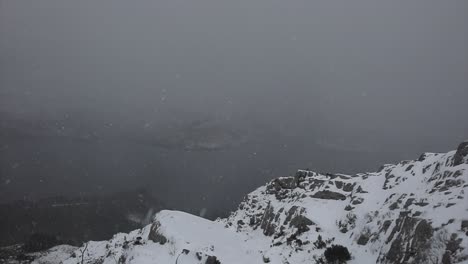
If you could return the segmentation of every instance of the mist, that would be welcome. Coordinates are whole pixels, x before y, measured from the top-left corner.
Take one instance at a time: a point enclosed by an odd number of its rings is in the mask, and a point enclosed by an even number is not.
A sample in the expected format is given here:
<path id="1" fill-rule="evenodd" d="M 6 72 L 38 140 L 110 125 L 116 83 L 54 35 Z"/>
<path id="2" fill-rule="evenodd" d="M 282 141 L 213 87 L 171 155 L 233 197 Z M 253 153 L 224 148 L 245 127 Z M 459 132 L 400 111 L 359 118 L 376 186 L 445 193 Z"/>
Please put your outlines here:
<path id="1" fill-rule="evenodd" d="M 468 134 L 468 2 L 464 1 L 310 1 L 249 0 L 227 1 L 204 0 L 118 1 L 42 1 L 0 1 L 0 116 L 2 135 L 0 142 L 0 201 L 56 194 L 109 192 L 144 187 L 172 206 L 182 210 L 197 211 L 206 208 L 211 215 L 222 215 L 238 203 L 242 196 L 272 178 L 292 174 L 301 167 L 319 171 L 352 173 L 375 170 L 382 164 L 413 158 L 425 151 L 435 152 L 453 150 Z"/>

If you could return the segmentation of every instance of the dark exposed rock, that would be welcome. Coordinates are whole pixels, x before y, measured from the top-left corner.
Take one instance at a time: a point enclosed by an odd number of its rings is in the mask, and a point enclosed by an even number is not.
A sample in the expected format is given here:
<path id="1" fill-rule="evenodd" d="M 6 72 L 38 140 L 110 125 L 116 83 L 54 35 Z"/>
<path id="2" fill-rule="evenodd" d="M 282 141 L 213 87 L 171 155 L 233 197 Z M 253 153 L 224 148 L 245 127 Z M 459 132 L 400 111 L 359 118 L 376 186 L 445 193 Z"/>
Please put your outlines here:
<path id="1" fill-rule="evenodd" d="M 433 164 L 428 164 L 430 165 L 426 165 L 423 169 L 422 171 L 424 175 L 428 170 L 429 170 L 432 165 Z"/>
<path id="2" fill-rule="evenodd" d="M 420 160 L 420 162 L 425 160 L 428 155 L 427 153 L 422 153 L 418 159 L 419 162 Z"/>
<path id="3" fill-rule="evenodd" d="M 351 192 L 353 189 L 355 185 L 355 182 L 354 184 L 348 183 L 344 185 L 343 190 L 343 191 L 347 192 Z"/>
<path id="4" fill-rule="evenodd" d="M 266 193 L 269 194 L 274 194 L 275 196 L 278 200 L 282 200 L 288 197 L 292 190 L 298 187 L 303 188 L 305 187 L 303 183 L 304 179 L 305 176 L 299 176 L 297 175 L 293 177 L 284 177 L 275 179 L 267 184 L 266 189 Z M 303 175 L 301 171 L 300 173 L 298 174 Z"/>
<path id="5" fill-rule="evenodd" d="M 357 241 L 357 244 L 362 245 L 366 245 L 368 242 L 370 238 L 368 234 L 361 234 Z"/>
<path id="6" fill-rule="evenodd" d="M 454 178 L 456 178 L 462 175 L 462 171 L 460 170 L 458 170 L 454 172 L 453 177 Z"/>
<path id="7" fill-rule="evenodd" d="M 405 170 L 406 171 L 412 170 L 411 169 L 415 166 L 412 164 L 408 166 Z"/>
<path id="8" fill-rule="evenodd" d="M 324 255 L 327 261 L 327 263 L 347 263 L 345 262 L 351 259 L 351 255 L 346 247 L 339 245 L 332 245 L 332 246 L 326 249 L 324 253 Z"/>
<path id="9" fill-rule="evenodd" d="M 159 232 L 160 224 L 160 223 L 156 221 L 152 224 L 149 235 L 148 234 L 148 239 L 156 243 L 163 245 L 167 242 L 167 238 Z"/>
<path id="10" fill-rule="evenodd" d="M 399 208 L 398 205 L 399 204 L 397 200 L 396 202 L 392 203 L 389 207 L 390 210 L 394 210 L 398 208 Z"/>
<path id="11" fill-rule="evenodd" d="M 400 217 L 405 217 L 410 215 L 411 211 L 400 211 L 399 216 Z"/>
<path id="12" fill-rule="evenodd" d="M 463 142 L 459 145 L 455 154 L 453 157 L 453 162 L 454 166 L 460 165 L 463 164 L 468 164 L 468 141 L 464 141 L 466 142 Z"/>
<path id="13" fill-rule="evenodd" d="M 366 190 L 365 192 L 361 186 L 359 186 L 356 191 L 358 193 L 368 193 Z"/>
<path id="14" fill-rule="evenodd" d="M 307 226 L 314 225 L 316 224 L 313 221 L 306 217 L 302 215 L 298 215 L 293 218 L 290 223 L 290 226 L 293 226 L 297 228 L 298 229 L 300 233 L 302 233 L 309 230 L 309 227 Z"/>
<path id="15" fill-rule="evenodd" d="M 386 203 L 392 198 L 394 198 L 392 197 L 396 195 L 397 194 L 393 193 L 391 195 L 386 198 L 385 203 Z"/>
<path id="16" fill-rule="evenodd" d="M 389 186 L 388 185 L 390 181 L 390 179 L 395 178 L 396 176 L 390 173 L 390 171 L 386 173 L 385 176 L 385 181 L 383 187 L 384 191 L 385 190 L 389 189 Z"/>
<path id="17" fill-rule="evenodd" d="M 355 223 L 357 218 L 355 214 L 351 213 L 348 213 L 345 219 L 338 221 L 337 226 L 338 224 L 339 231 L 343 233 L 346 233 L 351 229 L 355 227 Z"/>
<path id="18" fill-rule="evenodd" d="M 138 236 L 134 242 L 134 245 L 143 245 L 142 241 L 142 237 Z"/>
<path id="19" fill-rule="evenodd" d="M 276 190 L 281 189 L 294 189 L 297 185 L 297 179 L 293 177 L 285 177 L 281 178 L 278 178 L 272 181 L 273 185 Z"/>
<path id="20" fill-rule="evenodd" d="M 359 198 L 361 197 L 354 199 L 352 202 L 353 205 L 357 205 L 362 203 L 364 201 L 363 198 Z"/>
<path id="21" fill-rule="evenodd" d="M 381 228 L 381 232 L 382 232 L 386 233 L 392 222 L 391 220 L 385 220 L 383 223 Z"/>
<path id="22" fill-rule="evenodd" d="M 396 223 L 389 236 L 386 241 L 386 245 L 387 244 L 393 240 L 393 238 L 398 231 L 399 233 L 399 231 L 401 228 L 402 223 L 404 219 L 400 218 L 398 218 L 397 220 L 396 218 Z"/>
<path id="23" fill-rule="evenodd" d="M 298 208 L 300 207 L 296 206 L 292 206 L 288 211 L 285 219 L 284 224 L 288 224 L 291 220 L 293 216 L 297 213 L 298 213 Z M 306 209 L 301 208 L 304 210 Z"/>
<path id="24" fill-rule="evenodd" d="M 413 213 L 413 217 L 417 217 L 422 215 L 422 212 L 420 211 L 416 211 Z"/>
<path id="25" fill-rule="evenodd" d="M 461 225 L 461 230 L 465 232 L 468 231 L 468 220 L 462 220 Z"/>
<path id="26" fill-rule="evenodd" d="M 449 189 L 448 188 L 456 187 L 460 186 L 465 182 L 461 179 L 456 179 L 458 180 L 451 179 L 447 179 L 445 182 L 444 188 L 439 190 L 439 191 L 441 190 L 445 191 Z"/>
<path id="27" fill-rule="evenodd" d="M 265 212 L 260 226 L 263 231 L 264 235 L 269 236 L 273 235 L 275 232 L 276 226 L 274 222 L 275 215 L 274 212 L 274 207 L 269 204 L 265 210 Z"/>
<path id="28" fill-rule="evenodd" d="M 306 171 L 302 170 L 298 170 L 295 174 L 294 178 L 295 176 L 295 178 L 302 179 L 302 180 L 307 177 L 309 176 L 309 172 L 311 171 L 305 170 Z"/>
<path id="29" fill-rule="evenodd" d="M 341 181 L 335 181 L 335 184 L 338 189 L 341 189 L 343 186 L 343 182 Z"/>
<path id="30" fill-rule="evenodd" d="M 455 253 L 456 251 L 461 249 L 460 243 L 461 245 L 462 240 L 460 237 L 459 239 L 456 233 L 452 234 L 450 240 L 447 242 L 446 246 L 446 250 L 452 252 L 450 253 Z"/>
<path id="31" fill-rule="evenodd" d="M 390 248 L 385 257 L 389 263 L 396 264 L 400 264 L 407 263 L 410 258 L 414 259 L 414 263 L 426 263 L 426 256 L 425 252 L 431 244 L 429 242 L 433 234 L 433 228 L 426 220 L 405 216 L 401 216 L 397 220 L 397 222 L 391 234 L 387 239 L 387 243 L 391 242 Z"/>
<path id="32" fill-rule="evenodd" d="M 434 169 L 433 173 L 439 172 L 441 167 L 441 163 L 436 163 L 436 165 Z"/>
<path id="33" fill-rule="evenodd" d="M 309 190 L 314 190 L 319 187 L 324 185 L 325 183 L 325 181 L 323 180 L 314 179 L 314 180 L 310 182 L 309 186 Z"/>
<path id="34" fill-rule="evenodd" d="M 291 238 L 291 235 L 286 231 L 291 230 L 291 227 L 294 227 L 294 235 L 296 236 L 310 230 L 309 226 L 316 224 L 314 222 L 304 215 L 305 211 L 305 207 L 293 206 L 286 211 L 282 208 L 276 211 L 271 204 L 268 204 L 264 212 L 260 215 L 256 217 L 262 220 L 256 226 L 261 226 L 259 227 L 263 230 L 263 234 L 267 236 L 271 236 L 275 239 L 289 235 L 290 240 L 291 244 L 293 242 L 297 245 L 304 243 L 295 237 Z M 284 214 L 286 218 L 281 222 L 280 216 Z M 250 222 L 257 222 L 257 219 L 252 220 L 252 216 Z M 253 228 L 256 228 L 254 224 Z"/>
<path id="35" fill-rule="evenodd" d="M 420 202 L 415 203 L 413 204 L 421 207 L 424 207 L 428 205 L 429 205 L 429 203 L 422 201 Z"/>
<path id="36" fill-rule="evenodd" d="M 319 191 L 315 193 L 315 194 L 310 197 L 315 198 L 322 199 L 335 200 L 345 200 L 346 198 L 346 196 L 340 193 L 326 190 L 322 191 Z"/>
<path id="37" fill-rule="evenodd" d="M 457 257 L 457 252 L 463 249 L 460 245 L 463 239 L 459 238 L 458 238 L 457 234 L 454 233 L 446 243 L 446 250 L 442 258 L 442 264 L 452 264 L 454 259 L 458 264 Z"/>
<path id="38" fill-rule="evenodd" d="M 443 176 L 442 178 L 444 179 L 452 176 L 453 172 L 449 171 L 445 171 L 443 172 Z M 436 174 L 433 176 L 440 176 L 440 174 Z"/>
<path id="39" fill-rule="evenodd" d="M 208 256 L 205 262 L 205 264 L 221 264 L 221 263 L 217 258 L 216 256 Z"/>
<path id="40" fill-rule="evenodd" d="M 413 203 L 415 199 L 413 198 L 408 198 L 406 202 L 405 201 L 404 209 L 408 209 L 409 206 Z"/>
<path id="41" fill-rule="evenodd" d="M 316 224 L 311 220 L 302 214 L 306 213 L 305 212 L 305 208 L 296 206 L 292 206 L 287 212 L 285 220 L 283 224 L 285 225 L 289 224 L 289 226 L 293 226 L 297 228 L 299 233 L 302 233 L 309 230 L 308 226 Z"/>
<path id="42" fill-rule="evenodd" d="M 317 239 L 313 244 L 317 249 L 321 249 L 326 248 L 327 245 L 325 241 L 324 242 L 321 235 L 318 235 Z"/>

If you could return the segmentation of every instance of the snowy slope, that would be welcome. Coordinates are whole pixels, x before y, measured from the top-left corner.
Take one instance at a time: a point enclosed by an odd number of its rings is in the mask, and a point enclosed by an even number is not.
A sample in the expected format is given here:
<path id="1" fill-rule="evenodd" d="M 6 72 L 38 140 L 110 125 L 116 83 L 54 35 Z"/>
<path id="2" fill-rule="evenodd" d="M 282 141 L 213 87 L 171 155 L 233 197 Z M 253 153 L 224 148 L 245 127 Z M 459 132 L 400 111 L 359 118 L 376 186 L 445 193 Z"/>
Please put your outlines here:
<path id="1" fill-rule="evenodd" d="M 215 261 L 215 256 L 223 263 L 256 263 L 261 256 L 259 252 L 251 248 L 252 244 L 246 243 L 243 234 L 230 231 L 221 224 L 182 212 L 164 210 L 157 214 L 152 225 L 148 225 L 144 228 L 127 234 L 117 234 L 110 241 L 91 242 L 75 252 L 75 257 L 62 262 L 66 264 L 73 264 L 80 263 L 84 251 L 84 263 L 127 263 L 176 263 L 176 259 L 180 263 L 205 263 L 209 259 Z"/>
<path id="2" fill-rule="evenodd" d="M 353 258 L 347 263 L 363 264 L 370 263 L 468 263 L 468 199 L 466 195 L 468 188 L 468 142 L 460 144 L 457 150 L 442 154 L 424 153 L 418 160 L 404 161 L 394 165 L 385 165 L 377 172 L 353 175 L 325 174 L 301 170 L 294 176 L 275 179 L 247 195 L 237 210 L 226 219 L 211 221 L 178 211 L 162 211 L 156 215 L 152 224 L 128 234 L 117 234 L 110 241 L 90 242 L 73 253 L 64 263 L 68 264 L 85 263 L 172 263 L 184 264 L 207 263 L 322 263 L 325 248 L 333 244 L 347 246 Z"/>

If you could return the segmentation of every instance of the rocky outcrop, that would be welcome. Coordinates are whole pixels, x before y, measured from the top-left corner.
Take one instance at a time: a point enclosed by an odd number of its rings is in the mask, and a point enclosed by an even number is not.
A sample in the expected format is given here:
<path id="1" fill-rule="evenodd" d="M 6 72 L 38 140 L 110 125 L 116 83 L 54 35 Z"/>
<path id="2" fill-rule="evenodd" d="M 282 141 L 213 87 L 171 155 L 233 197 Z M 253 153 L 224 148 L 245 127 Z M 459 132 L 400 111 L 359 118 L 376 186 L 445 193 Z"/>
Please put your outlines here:
<path id="1" fill-rule="evenodd" d="M 277 221 L 279 217 L 279 213 L 275 214 L 274 207 L 269 204 L 265 211 L 265 212 L 261 220 L 261 228 L 266 236 L 270 236 L 274 234 L 276 230 L 278 224 Z"/>
<path id="2" fill-rule="evenodd" d="M 162 245 L 166 244 L 167 240 L 168 241 L 166 237 L 164 235 L 163 236 L 159 230 L 161 226 L 161 224 L 157 221 L 155 221 L 151 226 L 150 231 L 148 237 L 148 239 L 156 243 L 158 243 Z"/>
<path id="3" fill-rule="evenodd" d="M 260 228 L 263 230 L 263 234 L 267 236 L 273 236 L 277 239 L 292 234 L 296 236 L 310 230 L 310 226 L 315 225 L 315 223 L 307 217 L 305 216 L 306 210 L 305 208 L 296 206 L 292 206 L 287 210 L 283 207 L 276 211 L 272 205 L 269 203 L 261 218 Z M 286 229 L 292 232 L 285 232 Z"/>
<path id="4" fill-rule="evenodd" d="M 396 224 L 387 239 L 386 243 L 391 245 L 389 250 L 381 258 L 381 263 L 401 264 L 408 263 L 411 258 L 414 264 L 419 263 L 429 263 L 430 260 L 427 259 L 427 251 L 430 247 L 430 242 L 434 231 L 432 227 L 426 220 L 409 217 L 405 215 L 401 215 L 396 221 Z"/>
<path id="5" fill-rule="evenodd" d="M 249 228 L 255 229 L 256 223 L 261 219 L 263 233 L 274 238 L 272 242 L 274 246 L 282 245 L 282 237 L 289 241 L 316 241 L 319 235 L 322 242 L 337 243 L 337 232 L 353 239 L 353 244 L 359 247 L 370 248 L 378 253 L 374 263 L 389 264 L 457 263 L 468 258 L 468 252 L 464 248 L 468 248 L 468 220 L 459 216 L 456 222 L 457 214 L 466 215 L 466 210 L 462 206 L 468 187 L 466 180 L 468 166 L 459 166 L 465 164 L 467 144 L 463 142 L 457 150 L 446 154 L 424 153 L 416 160 L 403 161 L 397 164 L 386 164 L 378 172 L 353 175 L 331 174 L 323 174 L 307 171 L 300 171 L 294 176 L 275 179 L 262 188 L 248 195 L 238 210 L 227 219 L 227 223 L 241 219 L 250 218 L 250 225 L 244 225 L 242 231 L 248 232 Z M 326 221 L 320 220 L 322 215 L 337 215 L 335 235 L 331 235 Z M 451 210 L 451 214 L 435 212 L 444 208 L 459 208 Z M 327 210 L 334 211 L 342 209 L 342 213 L 327 214 Z M 452 240 L 450 230 L 457 230 Z M 307 247 L 303 242 L 299 248 L 303 249 Z M 288 243 L 297 247 L 298 243 Z"/>
<path id="6" fill-rule="evenodd" d="M 453 158 L 454 166 L 456 166 L 462 164 L 468 164 L 468 141 L 464 141 L 466 142 L 463 142 L 459 145 L 455 154 Z"/>

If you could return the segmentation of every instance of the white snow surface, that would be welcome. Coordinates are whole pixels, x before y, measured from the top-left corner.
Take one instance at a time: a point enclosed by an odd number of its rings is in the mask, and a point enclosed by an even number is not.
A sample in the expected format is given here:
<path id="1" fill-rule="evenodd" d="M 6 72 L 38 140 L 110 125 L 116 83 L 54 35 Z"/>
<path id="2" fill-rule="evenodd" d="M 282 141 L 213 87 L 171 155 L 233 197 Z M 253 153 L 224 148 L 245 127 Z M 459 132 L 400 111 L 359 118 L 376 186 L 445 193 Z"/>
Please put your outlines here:
<path id="1" fill-rule="evenodd" d="M 163 210 L 155 215 L 152 224 L 128 234 L 120 233 L 107 241 L 90 241 L 65 258 L 61 255 L 61 261 L 65 264 L 90 263 L 112 264 L 119 263 L 204 264 L 214 257 L 222 264 L 277 263 L 314 263 L 323 256 L 325 249 L 316 245 L 319 235 L 328 247 L 335 243 L 348 247 L 352 257 L 347 263 L 351 264 L 382 263 L 441 263 L 444 256 L 453 263 L 468 263 L 468 230 L 463 228 L 463 223 L 468 224 L 468 164 L 454 164 L 455 150 L 444 154 L 425 153 L 418 160 L 404 161 L 397 164 L 383 166 L 379 172 L 352 175 L 336 174 L 325 174 L 301 170 L 294 176 L 278 178 L 247 195 L 237 210 L 227 218 L 210 221 L 184 212 Z M 404 260 L 396 256 L 393 250 L 402 241 L 406 250 L 416 250 L 417 254 L 408 254 Z M 303 216 L 311 221 L 304 230 L 292 223 Z M 458 247 L 449 252 L 449 241 L 457 241 Z M 330 193 L 338 195 L 336 199 L 319 196 Z M 153 242 L 155 233 L 165 242 Z M 412 236 L 429 234 L 429 237 L 419 239 Z M 426 233 L 418 231 L 426 226 L 431 226 Z M 54 253 L 42 257 L 41 261 L 48 257 L 53 258 Z M 366 243 L 358 242 L 363 237 L 367 238 Z"/>

